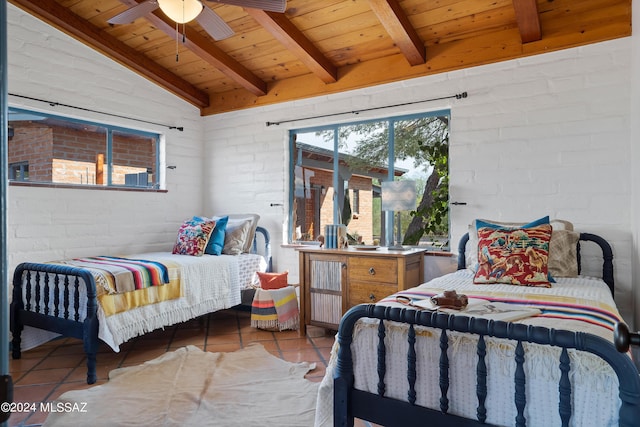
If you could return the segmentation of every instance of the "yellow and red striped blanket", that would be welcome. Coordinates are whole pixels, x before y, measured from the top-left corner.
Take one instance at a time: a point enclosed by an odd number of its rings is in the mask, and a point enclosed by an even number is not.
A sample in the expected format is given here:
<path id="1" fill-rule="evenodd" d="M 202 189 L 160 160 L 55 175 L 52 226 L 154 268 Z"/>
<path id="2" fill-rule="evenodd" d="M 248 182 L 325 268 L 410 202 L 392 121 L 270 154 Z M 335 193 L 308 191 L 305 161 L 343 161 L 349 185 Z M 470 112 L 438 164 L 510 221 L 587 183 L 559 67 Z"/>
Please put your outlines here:
<path id="1" fill-rule="evenodd" d="M 280 289 L 265 290 L 257 288 L 252 304 L 251 323 L 253 327 L 264 329 L 275 329 L 279 330 L 292 329 L 298 329 L 299 323 L 299 312 L 297 296 L 294 286 L 288 286 Z"/>
<path id="2" fill-rule="evenodd" d="M 106 316 L 110 316 L 130 309 L 169 300 L 178 298 L 182 296 L 179 265 L 168 260 L 161 261 L 138 258 L 131 258 L 104 256 L 97 256 L 58 261 L 52 263 L 67 265 L 85 269 L 91 272 L 95 281 L 98 301 Z"/>
<path id="3" fill-rule="evenodd" d="M 119 257 L 101 256 L 77 258 L 70 260 L 63 261 L 64 264 L 86 269 L 91 271 L 105 291 L 110 294 L 119 293 L 123 293 L 146 288 L 153 286 L 159 286 L 169 283 L 169 276 L 167 267 L 162 263 L 148 260 L 123 258 Z"/>

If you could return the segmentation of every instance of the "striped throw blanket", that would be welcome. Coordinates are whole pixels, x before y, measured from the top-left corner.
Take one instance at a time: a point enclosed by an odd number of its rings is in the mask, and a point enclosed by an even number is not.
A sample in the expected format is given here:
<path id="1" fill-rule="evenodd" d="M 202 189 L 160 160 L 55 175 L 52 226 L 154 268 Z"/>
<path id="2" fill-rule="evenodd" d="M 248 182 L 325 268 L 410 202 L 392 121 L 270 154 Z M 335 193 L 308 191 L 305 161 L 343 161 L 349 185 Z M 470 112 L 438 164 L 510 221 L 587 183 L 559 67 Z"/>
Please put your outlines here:
<path id="1" fill-rule="evenodd" d="M 117 294 L 163 285 L 169 282 L 169 275 L 167 267 L 163 263 L 147 260 L 105 256 L 97 256 L 95 257 L 78 258 L 57 262 L 64 264 L 86 269 L 91 271 L 95 278 L 97 283 L 109 294 Z"/>
<path id="2" fill-rule="evenodd" d="M 287 286 L 279 289 L 267 290 L 257 288 L 252 304 L 251 321 L 251 325 L 256 328 L 277 330 L 298 329 L 299 325 L 299 313 L 298 302 L 295 287 L 291 286 Z"/>
<path id="3" fill-rule="evenodd" d="M 550 295 L 542 299 L 526 299 L 515 297 L 493 296 L 489 294 L 473 295 L 474 297 L 493 302 L 499 302 L 509 304 L 516 306 L 537 308 L 541 312 L 533 317 L 540 318 L 567 319 L 583 322 L 610 330 L 612 331 L 616 322 L 621 321 L 620 317 L 617 314 L 598 307 L 568 301 L 568 297 L 555 297 Z M 411 299 L 427 299 L 439 293 L 425 289 L 415 288 L 399 292 L 383 299 L 380 303 L 388 303 L 395 302 L 397 296 L 405 296 Z"/>

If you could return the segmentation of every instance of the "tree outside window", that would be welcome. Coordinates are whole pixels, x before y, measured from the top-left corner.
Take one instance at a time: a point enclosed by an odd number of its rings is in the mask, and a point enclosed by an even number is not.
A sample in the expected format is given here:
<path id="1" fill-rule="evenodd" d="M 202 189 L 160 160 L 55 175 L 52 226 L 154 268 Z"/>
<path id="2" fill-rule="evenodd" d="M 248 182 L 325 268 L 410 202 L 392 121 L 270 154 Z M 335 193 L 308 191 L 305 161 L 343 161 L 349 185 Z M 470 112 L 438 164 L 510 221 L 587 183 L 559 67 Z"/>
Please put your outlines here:
<path id="1" fill-rule="evenodd" d="M 392 214 L 381 211 L 380 188 L 382 181 L 411 179 L 418 183 L 418 200 L 414 212 L 400 212 L 404 245 L 448 244 L 448 141 L 449 111 L 442 111 L 435 113 L 418 115 L 291 131 L 292 169 L 291 226 L 291 241 L 314 240 L 324 233 L 324 225 L 339 223 L 346 225 L 352 243 L 378 244 L 386 245 L 393 225 Z"/>

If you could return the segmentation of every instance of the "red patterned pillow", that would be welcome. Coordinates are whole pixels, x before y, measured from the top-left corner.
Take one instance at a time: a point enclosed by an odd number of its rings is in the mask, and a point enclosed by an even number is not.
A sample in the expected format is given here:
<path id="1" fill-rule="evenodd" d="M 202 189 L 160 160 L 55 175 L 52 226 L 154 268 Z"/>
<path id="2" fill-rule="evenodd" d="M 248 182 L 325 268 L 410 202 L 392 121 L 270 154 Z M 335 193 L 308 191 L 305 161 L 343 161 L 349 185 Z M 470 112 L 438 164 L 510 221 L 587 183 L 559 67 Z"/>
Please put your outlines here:
<path id="1" fill-rule="evenodd" d="M 260 282 L 261 288 L 266 290 L 273 289 L 279 289 L 288 286 L 288 272 L 278 273 L 269 273 L 257 272 Z"/>
<path id="2" fill-rule="evenodd" d="M 478 229 L 478 256 L 479 266 L 474 278 L 474 284 L 486 284 L 499 283 L 517 285 L 545 287 L 551 287 L 548 276 L 548 265 L 549 245 L 552 229 L 551 224 L 542 224 L 537 226 L 521 228 L 501 228 L 483 227 Z"/>

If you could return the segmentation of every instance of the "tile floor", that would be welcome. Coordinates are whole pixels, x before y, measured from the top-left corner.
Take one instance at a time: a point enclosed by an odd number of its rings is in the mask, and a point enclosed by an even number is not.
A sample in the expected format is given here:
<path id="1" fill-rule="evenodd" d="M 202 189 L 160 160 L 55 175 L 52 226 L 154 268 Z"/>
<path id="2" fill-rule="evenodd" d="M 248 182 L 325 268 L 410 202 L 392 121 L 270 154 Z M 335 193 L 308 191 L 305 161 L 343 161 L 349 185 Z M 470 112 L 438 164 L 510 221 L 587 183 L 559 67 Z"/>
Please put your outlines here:
<path id="1" fill-rule="evenodd" d="M 250 312 L 232 309 L 219 312 L 197 319 L 150 333 L 133 339 L 121 346 L 121 351 L 117 353 L 103 343 L 97 357 L 97 385 L 107 382 L 108 374 L 112 369 L 139 364 L 186 345 L 194 345 L 204 350 L 214 352 L 229 352 L 237 350 L 253 342 L 260 342 L 271 353 L 285 360 L 293 362 L 307 361 L 316 363 L 317 368 L 306 375 L 310 381 L 320 381 L 324 375 L 334 338 L 330 332 L 318 338 L 300 337 L 297 331 L 272 332 L 255 329 L 250 326 Z M 92 387 L 86 384 L 86 362 L 81 341 L 71 338 L 60 338 L 23 353 L 20 360 L 9 359 L 10 370 L 14 385 L 14 402 L 51 402 L 66 391 Z M 8 426 L 15 427 L 40 426 L 45 420 L 48 413 L 38 411 L 31 413 L 13 413 L 9 419 Z M 361 427 L 371 425 L 358 420 L 355 425 Z"/>

